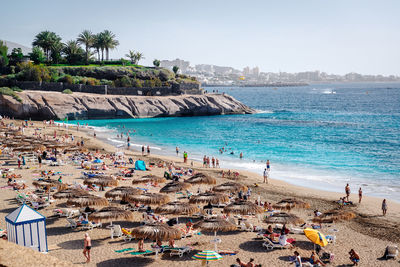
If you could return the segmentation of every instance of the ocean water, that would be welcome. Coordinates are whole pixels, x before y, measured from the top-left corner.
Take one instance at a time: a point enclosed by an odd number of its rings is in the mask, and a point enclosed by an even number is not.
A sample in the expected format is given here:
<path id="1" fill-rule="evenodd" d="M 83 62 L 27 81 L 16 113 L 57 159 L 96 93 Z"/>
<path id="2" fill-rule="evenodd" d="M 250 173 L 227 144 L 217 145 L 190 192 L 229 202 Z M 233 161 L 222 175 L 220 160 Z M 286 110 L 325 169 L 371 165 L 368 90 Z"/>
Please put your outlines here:
<path id="1" fill-rule="evenodd" d="M 299 87 L 265 88 L 205 88 L 209 91 L 215 90 L 228 93 L 259 112 L 252 115 L 235 115 L 169 118 L 100 120 L 78 121 L 97 127 L 97 134 L 118 146 L 126 145 L 126 136 L 123 140 L 115 138 L 118 132 L 135 131 L 131 136 L 132 147 L 139 149 L 142 144 L 149 144 L 154 153 L 175 155 L 175 146 L 179 146 L 181 152 L 188 151 L 190 160 L 201 160 L 203 155 L 213 156 L 219 158 L 221 167 L 244 169 L 262 173 L 267 159 L 271 161 L 271 178 L 280 179 L 294 184 L 332 191 L 344 192 L 344 186 L 348 181 L 353 192 L 357 192 L 359 185 L 363 188 L 364 194 L 388 198 L 400 202 L 400 83 L 375 83 L 373 84 L 324 84 Z M 219 154 L 221 146 L 227 148 L 227 153 Z M 245 156 L 239 160 L 240 151 Z"/>

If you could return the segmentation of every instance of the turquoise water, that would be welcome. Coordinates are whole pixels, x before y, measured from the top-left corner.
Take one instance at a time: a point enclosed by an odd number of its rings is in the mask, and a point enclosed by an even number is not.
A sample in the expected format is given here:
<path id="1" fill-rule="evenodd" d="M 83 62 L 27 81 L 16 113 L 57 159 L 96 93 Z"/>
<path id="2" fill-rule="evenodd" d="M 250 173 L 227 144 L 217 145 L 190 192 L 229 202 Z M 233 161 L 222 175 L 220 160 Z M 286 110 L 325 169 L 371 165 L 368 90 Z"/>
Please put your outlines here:
<path id="1" fill-rule="evenodd" d="M 262 173 L 267 158 L 271 161 L 271 177 L 284 180 L 294 184 L 334 191 L 343 191 L 345 183 L 349 182 L 354 193 L 361 185 L 365 194 L 400 200 L 400 84 L 338 84 L 312 85 L 303 87 L 271 88 L 205 88 L 209 91 L 216 90 L 227 93 L 260 112 L 253 115 L 237 115 L 198 117 L 135 119 L 79 121 L 90 125 L 104 128 L 96 130 L 99 135 L 116 144 L 124 144 L 115 137 L 118 131 L 136 130 L 131 137 L 133 145 L 150 144 L 154 153 L 174 154 L 175 146 L 179 146 L 181 151 L 185 150 L 189 152 L 189 159 L 200 160 L 205 155 L 219 157 L 222 167 L 233 168 L 240 168 Z M 226 147 L 235 154 L 218 153 L 220 147 Z M 239 159 L 239 152 L 244 153 L 244 159 Z"/>

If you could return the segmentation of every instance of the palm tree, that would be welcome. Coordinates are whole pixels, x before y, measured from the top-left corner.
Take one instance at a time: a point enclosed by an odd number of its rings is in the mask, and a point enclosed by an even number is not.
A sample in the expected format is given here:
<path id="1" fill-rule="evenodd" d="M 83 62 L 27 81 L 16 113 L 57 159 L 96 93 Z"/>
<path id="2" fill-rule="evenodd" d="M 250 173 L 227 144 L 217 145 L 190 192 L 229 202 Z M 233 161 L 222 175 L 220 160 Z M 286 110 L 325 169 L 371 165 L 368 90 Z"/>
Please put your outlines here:
<path id="1" fill-rule="evenodd" d="M 65 46 L 66 45 L 59 41 L 54 43 L 53 43 L 51 47 L 51 56 L 50 54 L 53 63 L 58 64 L 60 62 L 61 58 L 61 54 L 63 51 Z"/>
<path id="2" fill-rule="evenodd" d="M 37 46 L 41 47 L 44 51 L 46 55 L 46 59 L 49 60 L 50 54 L 51 49 L 54 44 L 59 42 L 62 40 L 61 39 L 56 33 L 48 31 L 42 31 L 36 35 L 34 40 L 32 44 L 33 46 Z"/>
<path id="3" fill-rule="evenodd" d="M 136 64 L 134 63 L 136 58 L 136 54 L 134 50 L 129 50 L 129 53 L 125 55 L 128 59 L 129 58 L 132 64 Z"/>
<path id="4" fill-rule="evenodd" d="M 77 41 L 73 40 L 71 40 L 65 43 L 64 52 L 66 56 L 67 60 L 70 64 L 75 64 L 79 62 L 83 57 L 84 51 L 79 45 Z"/>
<path id="5" fill-rule="evenodd" d="M 100 61 L 100 52 L 102 49 L 102 35 L 103 34 L 99 33 L 95 35 L 94 36 L 94 41 L 92 47 L 95 48 L 96 52 L 98 56 L 98 61 Z"/>
<path id="6" fill-rule="evenodd" d="M 84 45 L 85 47 L 85 53 L 86 57 L 85 59 L 85 63 L 88 64 L 89 58 L 89 48 L 93 46 L 95 39 L 91 31 L 87 30 L 84 30 L 83 32 L 79 34 L 77 39 L 78 43 Z"/>
<path id="7" fill-rule="evenodd" d="M 109 50 L 116 48 L 119 44 L 119 41 L 115 39 L 115 34 L 108 30 L 104 30 L 101 34 L 102 34 L 103 44 L 104 48 L 106 52 L 106 60 L 109 60 Z"/>
<path id="8" fill-rule="evenodd" d="M 159 67 L 160 65 L 160 60 L 156 59 L 153 60 L 153 64 L 155 67 Z"/>
<path id="9" fill-rule="evenodd" d="M 138 64 L 140 60 L 145 58 L 143 54 L 143 53 L 138 52 L 136 53 L 135 64 Z"/>

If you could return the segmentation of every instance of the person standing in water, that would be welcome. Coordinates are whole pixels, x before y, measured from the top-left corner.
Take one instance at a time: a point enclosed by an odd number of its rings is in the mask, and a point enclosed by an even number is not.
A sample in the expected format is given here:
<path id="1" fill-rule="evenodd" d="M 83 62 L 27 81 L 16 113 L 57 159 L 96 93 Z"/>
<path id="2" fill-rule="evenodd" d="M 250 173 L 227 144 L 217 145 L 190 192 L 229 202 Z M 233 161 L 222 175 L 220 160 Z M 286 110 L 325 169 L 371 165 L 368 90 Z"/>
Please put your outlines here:
<path id="1" fill-rule="evenodd" d="M 363 191 L 362 193 L 362 190 L 360 186 L 358 193 L 359 195 L 359 203 L 361 203 Z"/>
<path id="2" fill-rule="evenodd" d="M 176 153 L 177 157 L 179 153 L 179 148 L 180 147 L 176 146 Z"/>
<path id="3" fill-rule="evenodd" d="M 84 243 L 84 247 L 83 252 L 84 255 L 87 260 L 86 263 L 89 263 L 91 259 L 90 255 L 91 247 L 92 246 L 91 243 L 91 239 L 88 233 L 85 233 Z"/>
<path id="4" fill-rule="evenodd" d="M 270 170 L 270 162 L 268 159 L 266 163 L 266 168 L 269 173 Z"/>
<path id="5" fill-rule="evenodd" d="M 143 144 L 142 147 L 142 156 L 144 156 L 145 148 Z"/>
<path id="6" fill-rule="evenodd" d="M 241 151 L 240 155 L 240 159 L 244 158 L 243 157 L 243 153 Z"/>
<path id="7" fill-rule="evenodd" d="M 150 148 L 148 144 L 147 147 L 147 155 L 150 155 Z"/>

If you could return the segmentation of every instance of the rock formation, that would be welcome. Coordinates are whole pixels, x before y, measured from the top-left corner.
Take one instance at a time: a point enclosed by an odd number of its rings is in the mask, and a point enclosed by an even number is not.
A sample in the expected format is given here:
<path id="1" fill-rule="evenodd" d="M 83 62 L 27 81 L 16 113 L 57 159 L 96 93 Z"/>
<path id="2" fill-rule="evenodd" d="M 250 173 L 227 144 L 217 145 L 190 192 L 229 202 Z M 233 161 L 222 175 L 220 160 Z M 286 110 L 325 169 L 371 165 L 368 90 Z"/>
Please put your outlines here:
<path id="1" fill-rule="evenodd" d="M 20 102 L 7 95 L 0 95 L 0 114 L 21 119 L 34 119 L 38 120 L 49 119 L 63 119 L 67 117 L 70 119 L 104 119 L 127 118 L 162 117 L 175 116 L 195 116 L 229 114 L 246 114 L 253 113 L 255 111 L 228 95 L 223 94 L 188 95 L 172 96 L 137 96 L 107 95 L 89 94 L 81 93 L 65 94 L 57 92 L 31 91 L 23 91 L 18 94 L 23 101 Z"/>

